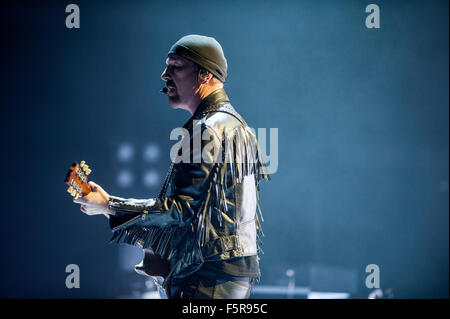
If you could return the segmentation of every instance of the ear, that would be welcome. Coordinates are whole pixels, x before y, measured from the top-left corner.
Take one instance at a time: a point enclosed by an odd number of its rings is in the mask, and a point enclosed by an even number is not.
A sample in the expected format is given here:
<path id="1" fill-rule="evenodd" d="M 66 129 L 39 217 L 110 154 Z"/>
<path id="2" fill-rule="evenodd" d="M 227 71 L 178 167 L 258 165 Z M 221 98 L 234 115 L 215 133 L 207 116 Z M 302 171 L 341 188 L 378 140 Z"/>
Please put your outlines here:
<path id="1" fill-rule="evenodd" d="M 198 80 L 200 84 L 205 84 L 209 82 L 212 78 L 213 77 L 212 73 L 209 72 L 203 69 L 200 69 L 198 73 Z"/>

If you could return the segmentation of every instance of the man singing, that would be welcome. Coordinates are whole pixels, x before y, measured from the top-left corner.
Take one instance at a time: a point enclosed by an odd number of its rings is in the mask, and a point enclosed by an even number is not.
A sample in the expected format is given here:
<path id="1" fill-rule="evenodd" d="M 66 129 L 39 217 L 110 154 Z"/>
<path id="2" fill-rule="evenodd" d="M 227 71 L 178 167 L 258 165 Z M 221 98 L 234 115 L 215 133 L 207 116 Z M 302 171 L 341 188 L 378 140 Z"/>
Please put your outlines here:
<path id="1" fill-rule="evenodd" d="M 108 195 L 101 187 L 91 182 L 93 191 L 87 195 L 74 201 L 81 204 L 81 211 L 89 215 L 104 214 L 108 216 L 113 233 L 113 242 L 137 245 L 143 248 L 146 253 L 142 263 L 135 268 L 140 273 L 152 274 L 151 268 L 158 262 L 167 266 L 164 284 L 170 298 L 249 298 L 253 282 L 260 276 L 258 255 L 262 232 L 259 212 L 259 180 L 269 178 L 253 131 L 231 105 L 228 97 L 223 87 L 227 76 L 227 62 L 221 46 L 214 38 L 197 35 L 189 35 L 181 38 L 170 48 L 166 62 L 167 66 L 161 76 L 166 85 L 162 91 L 168 95 L 169 104 L 174 108 L 187 110 L 192 116 L 183 127 L 178 151 L 171 154 L 172 163 L 158 198 L 148 199 L 125 199 Z"/>

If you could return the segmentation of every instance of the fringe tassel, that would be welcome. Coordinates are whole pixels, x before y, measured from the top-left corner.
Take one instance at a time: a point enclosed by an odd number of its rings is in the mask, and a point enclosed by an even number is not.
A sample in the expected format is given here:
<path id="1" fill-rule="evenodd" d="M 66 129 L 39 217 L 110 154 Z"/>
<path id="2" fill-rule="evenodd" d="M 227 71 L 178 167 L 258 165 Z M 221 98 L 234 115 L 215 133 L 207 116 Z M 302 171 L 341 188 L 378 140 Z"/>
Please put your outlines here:
<path id="1" fill-rule="evenodd" d="M 270 180 L 255 134 L 253 130 L 249 128 L 238 127 L 236 129 L 225 131 L 225 136 L 222 142 L 222 148 L 223 152 L 221 162 L 216 162 L 211 173 L 212 177 L 212 181 L 206 198 L 197 214 L 197 249 L 201 255 L 201 248 L 209 239 L 211 224 L 211 217 L 212 211 L 216 210 L 216 214 L 218 222 L 222 226 L 223 221 L 222 212 L 226 213 L 228 209 L 226 194 L 228 187 L 227 175 L 230 171 L 232 179 L 232 186 L 242 182 L 245 176 L 253 175 L 255 179 L 257 202 L 257 210 L 255 218 L 257 233 L 257 251 L 258 255 L 263 254 L 262 245 L 262 237 L 264 236 L 261 223 L 264 221 L 259 203 L 259 184 L 261 179 Z"/>
<path id="2" fill-rule="evenodd" d="M 152 249 L 157 254 L 161 255 L 161 257 L 170 260 L 175 249 L 180 243 L 182 238 L 189 232 L 190 227 L 185 227 L 171 226 L 162 228 L 160 227 L 141 227 L 137 226 L 126 229 L 122 229 L 115 231 L 110 241 L 110 242 L 119 244 L 122 243 L 133 245 L 139 244 L 146 249 Z"/>

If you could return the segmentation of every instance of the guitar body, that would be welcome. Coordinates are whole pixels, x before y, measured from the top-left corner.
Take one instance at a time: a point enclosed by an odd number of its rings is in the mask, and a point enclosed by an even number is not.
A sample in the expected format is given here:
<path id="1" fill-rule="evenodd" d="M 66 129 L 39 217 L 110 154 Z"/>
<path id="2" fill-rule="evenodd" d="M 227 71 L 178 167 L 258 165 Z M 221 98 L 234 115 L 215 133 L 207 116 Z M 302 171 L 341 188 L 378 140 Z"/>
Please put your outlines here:
<path id="1" fill-rule="evenodd" d="M 169 275 L 170 270 L 170 266 L 167 260 L 162 259 L 160 255 L 156 254 L 150 249 L 143 249 L 143 259 L 139 264 L 135 266 L 135 270 L 138 274 L 143 275 L 156 277 L 159 276 L 164 278 Z M 170 287 L 166 287 L 165 290 L 167 296 L 171 295 L 170 294 Z"/>
<path id="2" fill-rule="evenodd" d="M 156 254 L 150 249 L 143 249 L 143 258 L 140 264 L 136 265 L 135 268 L 136 272 L 144 275 L 155 276 L 159 276 L 165 278 L 169 274 L 170 270 L 170 265 L 168 261 L 164 259 L 162 259 L 160 255 Z"/>

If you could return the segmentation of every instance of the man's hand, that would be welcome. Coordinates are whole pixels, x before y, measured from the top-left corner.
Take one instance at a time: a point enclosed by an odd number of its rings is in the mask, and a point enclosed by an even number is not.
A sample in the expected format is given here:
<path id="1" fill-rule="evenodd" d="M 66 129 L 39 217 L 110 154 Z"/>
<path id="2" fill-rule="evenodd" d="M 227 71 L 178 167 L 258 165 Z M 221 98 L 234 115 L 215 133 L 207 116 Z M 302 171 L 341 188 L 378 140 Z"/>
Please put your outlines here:
<path id="1" fill-rule="evenodd" d="M 108 202 L 110 198 L 108 193 L 105 191 L 98 185 L 91 181 L 89 183 L 90 187 L 91 185 L 92 192 L 80 198 L 74 200 L 75 203 L 81 204 L 81 211 L 88 215 L 94 215 L 103 214 L 107 217 L 110 217 L 107 215 L 114 215 L 114 212 L 108 208 Z"/>

